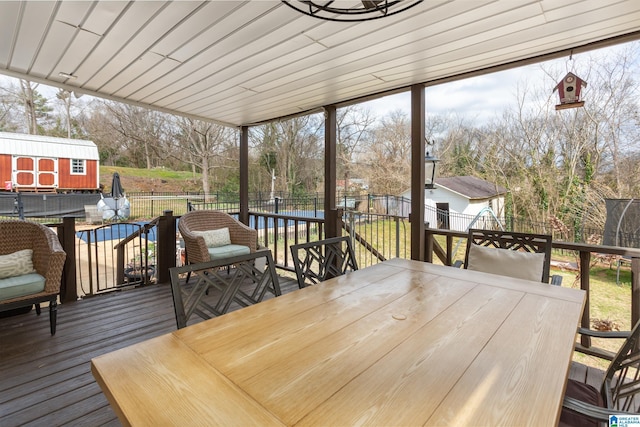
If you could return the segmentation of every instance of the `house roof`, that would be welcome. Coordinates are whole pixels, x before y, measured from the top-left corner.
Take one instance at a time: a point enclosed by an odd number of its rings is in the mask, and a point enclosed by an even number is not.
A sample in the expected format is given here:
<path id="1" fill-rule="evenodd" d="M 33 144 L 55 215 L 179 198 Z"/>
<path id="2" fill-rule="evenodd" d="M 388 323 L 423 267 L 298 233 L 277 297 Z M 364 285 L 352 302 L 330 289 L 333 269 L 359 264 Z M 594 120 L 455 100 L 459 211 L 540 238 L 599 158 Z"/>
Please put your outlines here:
<path id="1" fill-rule="evenodd" d="M 462 195 L 472 200 L 478 200 L 487 199 L 498 196 L 503 195 L 507 193 L 507 189 L 498 185 L 473 176 L 457 176 L 453 177 L 448 177 L 436 178 L 435 183 L 436 186 L 445 188 Z"/>
<path id="2" fill-rule="evenodd" d="M 589 0 L 479 0 L 467 1 L 427 0 L 402 13 L 362 23 L 327 22 L 301 14 L 277 0 L 245 1 L 0 1 L 0 73 L 87 94 L 191 117 L 233 125 L 248 125 L 319 110 L 326 105 L 343 105 L 409 89 L 413 85 L 432 85 L 476 74 L 504 69 L 640 38 L 640 2 L 636 0 L 599 1 Z M 361 3 L 355 0 L 340 0 L 341 6 L 350 7 Z"/>

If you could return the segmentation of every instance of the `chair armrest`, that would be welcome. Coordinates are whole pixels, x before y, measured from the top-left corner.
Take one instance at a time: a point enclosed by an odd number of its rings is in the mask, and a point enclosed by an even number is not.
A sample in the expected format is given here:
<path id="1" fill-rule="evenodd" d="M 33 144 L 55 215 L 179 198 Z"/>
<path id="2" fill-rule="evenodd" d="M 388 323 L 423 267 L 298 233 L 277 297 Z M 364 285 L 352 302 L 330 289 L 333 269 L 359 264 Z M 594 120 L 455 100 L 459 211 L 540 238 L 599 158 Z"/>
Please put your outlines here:
<path id="1" fill-rule="evenodd" d="M 210 256 L 205 242 L 203 236 L 198 236 L 185 229 L 180 229 L 181 235 L 184 241 L 187 260 L 190 263 L 198 263 L 210 261 Z"/>
<path id="2" fill-rule="evenodd" d="M 239 222 L 235 221 L 227 225 L 229 229 L 232 243 L 249 247 L 251 252 L 255 252 L 257 249 L 258 234 L 256 230 Z"/>
<path id="3" fill-rule="evenodd" d="M 637 415 L 637 413 L 627 412 L 614 409 L 604 408 L 586 403 L 571 397 L 565 396 L 563 403 L 563 407 L 597 420 L 602 421 L 609 421 L 609 415 Z"/>
<path id="4" fill-rule="evenodd" d="M 461 268 L 463 265 L 463 261 L 459 260 L 458 260 L 453 263 L 452 267 L 457 268 Z"/>
<path id="5" fill-rule="evenodd" d="M 601 338 L 620 338 L 625 339 L 630 336 L 630 331 L 598 331 L 585 328 L 578 328 L 578 333 L 588 336 L 592 337 Z"/>
<path id="6" fill-rule="evenodd" d="M 45 287 L 44 292 L 49 293 L 59 293 L 61 285 L 62 272 L 66 258 L 66 254 L 61 245 L 56 234 L 51 230 L 43 226 L 37 233 L 41 235 L 33 239 L 33 260 L 34 268 L 41 276 L 45 277 Z"/>
<path id="7" fill-rule="evenodd" d="M 563 278 L 561 275 L 553 275 L 551 276 L 551 280 L 550 282 L 552 285 L 561 286 Z"/>
<path id="8" fill-rule="evenodd" d="M 49 267 L 45 276 L 45 292 L 58 293 L 60 292 L 62 275 L 66 258 L 66 253 L 61 250 L 52 252 L 48 261 Z"/>

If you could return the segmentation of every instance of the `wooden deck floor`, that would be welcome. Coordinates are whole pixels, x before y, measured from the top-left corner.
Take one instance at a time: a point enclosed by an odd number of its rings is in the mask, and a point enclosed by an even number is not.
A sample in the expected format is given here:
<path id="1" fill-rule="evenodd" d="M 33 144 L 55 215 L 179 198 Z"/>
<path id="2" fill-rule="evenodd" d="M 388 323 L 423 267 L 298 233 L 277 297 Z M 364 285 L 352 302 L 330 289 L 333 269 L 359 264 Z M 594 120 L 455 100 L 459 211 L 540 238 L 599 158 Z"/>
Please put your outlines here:
<path id="1" fill-rule="evenodd" d="M 36 316 L 35 310 L 29 313 L 0 320 L 0 426 L 45 426 L 72 425 L 85 426 L 120 425 L 115 415 L 90 372 L 90 360 L 97 356 L 176 330 L 176 324 L 170 285 L 151 285 L 151 286 L 102 295 L 76 302 L 58 305 L 57 334 L 52 337 L 49 332 L 48 309 L 42 309 L 42 316 Z M 297 283 L 282 278 L 280 282 L 283 294 L 297 289 Z"/>
<path id="2" fill-rule="evenodd" d="M 120 424 L 90 372 L 90 360 L 94 357 L 176 330 L 170 285 L 153 285 L 146 287 L 103 295 L 76 302 L 59 305 L 57 334 L 51 338 L 49 331 L 47 309 L 38 317 L 34 311 L 23 315 L 0 319 L 0 425 L 4 427 L 19 426 L 95 426 Z M 283 294 L 297 289 L 296 282 L 281 280 Z M 575 370 L 571 372 L 577 376 L 586 374 Z"/>

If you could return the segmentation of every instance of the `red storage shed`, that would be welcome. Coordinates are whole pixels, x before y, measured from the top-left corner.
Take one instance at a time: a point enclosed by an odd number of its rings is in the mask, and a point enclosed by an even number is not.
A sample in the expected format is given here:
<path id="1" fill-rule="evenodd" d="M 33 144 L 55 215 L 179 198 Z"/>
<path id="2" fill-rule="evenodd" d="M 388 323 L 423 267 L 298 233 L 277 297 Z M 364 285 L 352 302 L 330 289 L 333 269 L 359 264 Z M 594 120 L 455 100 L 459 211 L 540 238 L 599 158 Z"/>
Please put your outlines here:
<path id="1" fill-rule="evenodd" d="M 68 192 L 75 191 L 99 191 L 99 158 L 97 146 L 91 141 L 50 137 L 46 136 L 0 132 L 0 183 L 3 183 L 2 189 L 16 191 Z"/>

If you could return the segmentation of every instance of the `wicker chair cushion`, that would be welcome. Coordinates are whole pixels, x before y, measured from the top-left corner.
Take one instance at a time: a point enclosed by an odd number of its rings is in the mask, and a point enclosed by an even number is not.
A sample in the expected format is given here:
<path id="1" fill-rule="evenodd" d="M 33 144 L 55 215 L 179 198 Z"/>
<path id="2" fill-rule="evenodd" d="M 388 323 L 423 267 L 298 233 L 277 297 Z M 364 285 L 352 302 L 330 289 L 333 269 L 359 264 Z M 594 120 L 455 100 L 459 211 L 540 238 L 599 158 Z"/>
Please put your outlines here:
<path id="1" fill-rule="evenodd" d="M 477 245 L 471 245 L 469 249 L 468 263 L 467 269 L 534 281 L 540 281 L 542 277 L 544 268 L 545 257 L 545 253 L 533 253 L 494 248 Z"/>
<path id="2" fill-rule="evenodd" d="M 239 255 L 249 254 L 251 252 L 249 246 L 230 244 L 229 245 L 221 246 L 213 248 L 208 248 L 208 250 L 211 260 L 221 259 Z"/>
<path id="3" fill-rule="evenodd" d="M 602 396 L 597 389 L 590 385 L 569 379 L 567 385 L 565 395 L 579 400 L 583 402 L 601 407 L 605 407 Z M 577 413 L 569 409 L 563 408 L 558 426 L 561 427 L 596 427 L 600 424 L 595 420 Z"/>
<path id="4" fill-rule="evenodd" d="M 208 248 L 215 248 L 231 244 L 231 240 L 228 226 L 223 228 L 214 230 L 198 231 L 192 231 L 193 234 L 203 237 L 205 243 Z"/>
<path id="5" fill-rule="evenodd" d="M 18 276 L 0 279 L 0 301 L 39 293 L 44 291 L 45 285 L 45 278 L 37 273 L 32 273 Z"/>
<path id="6" fill-rule="evenodd" d="M 19 276 L 35 272 L 32 260 L 33 253 L 33 249 L 25 249 L 5 255 L 0 255 L 0 279 Z"/>

